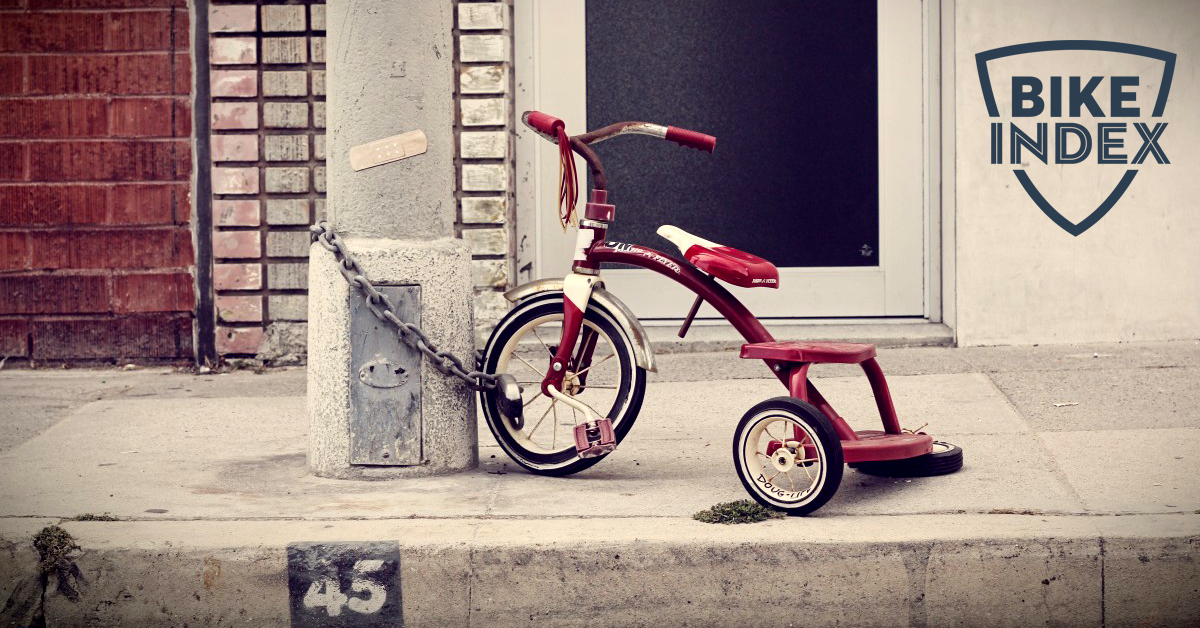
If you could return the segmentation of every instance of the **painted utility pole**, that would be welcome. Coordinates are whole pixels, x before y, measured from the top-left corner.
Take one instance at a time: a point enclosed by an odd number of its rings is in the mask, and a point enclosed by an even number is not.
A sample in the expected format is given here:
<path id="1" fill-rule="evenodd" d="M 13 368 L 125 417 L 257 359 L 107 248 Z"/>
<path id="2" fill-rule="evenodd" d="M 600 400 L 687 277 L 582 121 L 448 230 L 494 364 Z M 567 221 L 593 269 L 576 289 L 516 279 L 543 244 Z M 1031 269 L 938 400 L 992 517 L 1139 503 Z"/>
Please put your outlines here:
<path id="1" fill-rule="evenodd" d="M 328 7 L 328 220 L 370 277 L 392 301 L 401 320 L 419 325 L 438 347 L 474 362 L 470 253 L 454 235 L 454 168 L 452 3 L 447 0 L 330 0 Z M 366 301 L 346 282 L 332 253 L 313 245 L 310 264 L 308 390 L 310 468 L 318 475 L 347 478 L 420 476 L 470 469 L 478 463 L 475 406 L 471 391 L 461 380 L 441 374 L 368 311 Z M 429 140 L 426 153 L 355 172 L 348 156 L 353 147 L 417 129 Z"/>

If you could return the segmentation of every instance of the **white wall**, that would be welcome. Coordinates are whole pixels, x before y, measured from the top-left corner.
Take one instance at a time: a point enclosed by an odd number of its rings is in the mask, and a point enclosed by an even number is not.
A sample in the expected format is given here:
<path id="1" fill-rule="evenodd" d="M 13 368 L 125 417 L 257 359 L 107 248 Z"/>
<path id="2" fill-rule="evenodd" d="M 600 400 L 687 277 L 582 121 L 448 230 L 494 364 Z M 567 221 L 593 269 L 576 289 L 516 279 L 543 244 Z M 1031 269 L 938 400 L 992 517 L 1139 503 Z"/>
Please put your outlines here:
<path id="1" fill-rule="evenodd" d="M 956 298 L 958 340 L 962 345 L 1088 342 L 1200 338 L 1200 76 L 1200 2 L 1193 0 L 1162 1 L 1024 0 L 958 0 L 955 11 L 956 151 Z M 1131 122 L 1168 122 L 1160 143 L 1172 163 L 1162 166 L 1147 158 L 1127 193 L 1103 219 L 1077 238 L 1058 227 L 1038 209 L 1016 180 L 1012 166 L 991 165 L 989 159 L 989 121 L 975 67 L 975 53 L 1007 45 L 1058 39 L 1108 40 L 1153 47 L 1176 53 L 1177 63 L 1165 115 L 1158 121 L 1149 115 L 1163 63 L 1114 53 L 1041 53 L 991 62 L 992 80 L 1005 127 L 1005 157 L 1008 161 L 1007 129 L 1011 75 L 1028 74 L 1041 77 L 1049 89 L 1048 76 L 1135 74 L 1142 77 L 1136 105 L 1143 109 L 1139 118 L 1107 120 L 1130 123 L 1123 152 L 1132 157 L 1142 143 Z M 1077 222 L 1097 207 L 1127 167 L 1095 164 L 1095 146 L 1086 163 L 1068 166 L 1043 165 L 1033 157 L 1025 158 L 1031 178 L 1069 219 Z M 1107 78 L 1096 96 L 1105 113 L 1109 111 Z M 1056 122 L 1044 117 L 1017 121 L 1021 129 L 1032 135 L 1035 121 Z M 1060 119 L 1079 123 L 1095 131 L 1096 119 Z"/>

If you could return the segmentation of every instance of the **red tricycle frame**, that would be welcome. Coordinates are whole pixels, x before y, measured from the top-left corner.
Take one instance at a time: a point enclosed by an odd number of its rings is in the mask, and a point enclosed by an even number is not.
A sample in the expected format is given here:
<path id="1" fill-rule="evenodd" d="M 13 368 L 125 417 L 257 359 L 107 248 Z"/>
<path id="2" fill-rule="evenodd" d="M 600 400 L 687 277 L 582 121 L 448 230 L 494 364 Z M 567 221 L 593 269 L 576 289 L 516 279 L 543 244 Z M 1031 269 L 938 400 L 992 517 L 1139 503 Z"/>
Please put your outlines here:
<path id="1" fill-rule="evenodd" d="M 606 241 L 608 226 L 615 217 L 615 207 L 607 202 L 606 176 L 599 158 L 589 145 L 625 133 L 645 134 L 672 140 L 685 146 L 712 151 L 716 138 L 682 129 L 641 122 L 624 122 L 568 138 L 563 131 L 562 121 L 534 111 L 525 114 L 525 124 L 560 146 L 566 156 L 566 143 L 589 164 L 593 186 L 579 225 L 579 238 L 571 273 L 564 281 L 564 317 L 562 336 L 541 385 L 542 393 L 562 400 L 563 379 L 568 370 L 586 371 L 595 345 L 594 334 L 581 325 L 589 294 L 604 263 L 620 264 L 647 269 L 675 281 L 698 296 L 680 332 L 684 334 L 702 301 L 714 307 L 746 340 L 741 358 L 760 358 L 795 398 L 812 404 L 829 419 L 842 445 L 845 463 L 907 459 L 932 452 L 933 437 L 923 434 L 906 433 L 901 430 L 886 380 L 870 345 L 843 345 L 839 343 L 789 343 L 798 347 L 776 342 L 764 326 L 734 295 L 711 276 L 685 260 L 649 247 Z M 860 363 L 872 389 L 884 430 L 854 431 L 808 378 L 810 365 L 821 362 Z"/>
<path id="2" fill-rule="evenodd" d="M 922 435 L 904 435 L 910 438 L 878 439 L 881 434 L 903 435 L 884 373 L 875 358 L 871 357 L 860 363 L 872 389 L 884 431 L 855 432 L 807 376 L 812 362 L 793 362 L 771 359 L 761 360 L 787 389 L 790 395 L 814 405 L 831 421 L 843 446 L 844 458 L 847 463 L 901 459 L 929 453 L 932 438 Z M 647 269 L 669 278 L 685 287 L 709 304 L 736 329 L 748 344 L 772 343 L 775 339 L 745 305 L 715 279 L 675 256 L 644 246 L 605 241 L 605 233 L 602 229 L 596 235 L 596 241 L 586 251 L 586 259 L 574 262 L 575 269 L 593 267 L 606 263 L 622 264 Z M 601 190 L 593 190 L 593 200 L 604 197 Z"/>

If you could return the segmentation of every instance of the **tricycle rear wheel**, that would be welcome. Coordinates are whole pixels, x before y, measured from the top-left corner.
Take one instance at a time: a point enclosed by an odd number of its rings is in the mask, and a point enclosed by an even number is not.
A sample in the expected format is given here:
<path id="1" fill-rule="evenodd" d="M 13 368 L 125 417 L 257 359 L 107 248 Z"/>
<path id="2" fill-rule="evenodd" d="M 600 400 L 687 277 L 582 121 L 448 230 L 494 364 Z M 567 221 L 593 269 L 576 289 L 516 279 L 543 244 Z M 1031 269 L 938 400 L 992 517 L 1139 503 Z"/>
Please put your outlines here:
<path id="1" fill-rule="evenodd" d="M 912 458 L 888 461 L 879 461 L 855 463 L 850 466 L 860 472 L 872 475 L 888 477 L 925 477 L 949 474 L 960 470 L 963 465 L 963 449 L 950 443 L 934 440 L 932 453 Z"/>
<path id="2" fill-rule="evenodd" d="M 804 515 L 815 511 L 827 502 L 838 490 L 843 472 L 843 455 L 841 444 L 831 423 L 822 412 L 810 404 L 792 397 L 778 397 L 758 403 L 743 416 L 735 431 L 733 442 L 734 465 L 742 484 L 754 499 L 764 506 L 793 515 Z"/>

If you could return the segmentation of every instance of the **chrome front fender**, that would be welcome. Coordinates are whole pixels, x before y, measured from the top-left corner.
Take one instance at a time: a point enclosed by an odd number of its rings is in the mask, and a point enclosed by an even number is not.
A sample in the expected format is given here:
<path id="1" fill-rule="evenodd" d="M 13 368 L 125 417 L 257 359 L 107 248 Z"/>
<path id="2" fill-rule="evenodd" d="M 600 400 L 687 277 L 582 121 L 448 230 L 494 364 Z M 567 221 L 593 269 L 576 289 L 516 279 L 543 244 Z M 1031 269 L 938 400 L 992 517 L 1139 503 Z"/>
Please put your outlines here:
<path id="1" fill-rule="evenodd" d="M 628 307 L 613 295 L 604 289 L 602 281 L 598 281 L 592 291 L 590 298 L 611 313 L 617 323 L 626 333 L 633 343 L 635 352 L 635 360 L 638 366 L 650 372 L 657 372 L 653 354 L 649 339 L 641 323 Z M 530 282 L 514 288 L 505 293 L 505 297 L 511 302 L 516 303 L 543 293 L 552 292 L 562 292 L 564 288 L 564 280 L 559 278 L 548 278 Z"/>

